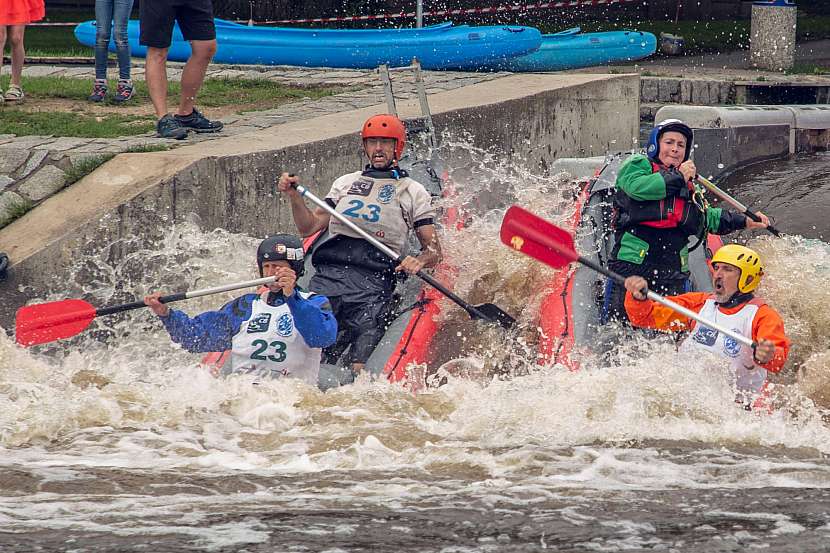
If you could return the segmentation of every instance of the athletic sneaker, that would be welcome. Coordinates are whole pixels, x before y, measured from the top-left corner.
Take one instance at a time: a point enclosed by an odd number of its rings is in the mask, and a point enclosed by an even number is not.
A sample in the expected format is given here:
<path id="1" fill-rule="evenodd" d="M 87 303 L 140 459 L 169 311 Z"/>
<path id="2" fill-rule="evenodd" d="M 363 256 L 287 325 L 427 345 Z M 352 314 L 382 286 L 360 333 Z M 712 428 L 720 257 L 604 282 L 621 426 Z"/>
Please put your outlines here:
<path id="1" fill-rule="evenodd" d="M 193 108 L 192 114 L 185 116 L 175 115 L 174 117 L 179 124 L 193 130 L 198 133 L 211 133 L 221 131 L 224 125 L 219 121 L 211 121 L 204 117 L 202 113 L 195 108 Z"/>
<path id="2" fill-rule="evenodd" d="M 125 102 L 129 100 L 133 97 L 134 93 L 134 88 L 133 84 L 131 80 L 119 80 L 118 82 L 116 96 L 112 99 L 116 103 L 121 103 Z"/>
<path id="3" fill-rule="evenodd" d="M 186 128 L 185 128 L 173 117 L 169 113 L 158 120 L 157 127 L 157 133 L 160 138 L 170 138 L 180 140 L 186 138 L 188 133 Z"/>
<path id="4" fill-rule="evenodd" d="M 88 97 L 89 101 L 95 102 L 99 102 L 103 101 L 107 93 L 108 89 L 107 80 L 105 79 L 95 79 L 92 94 Z"/>

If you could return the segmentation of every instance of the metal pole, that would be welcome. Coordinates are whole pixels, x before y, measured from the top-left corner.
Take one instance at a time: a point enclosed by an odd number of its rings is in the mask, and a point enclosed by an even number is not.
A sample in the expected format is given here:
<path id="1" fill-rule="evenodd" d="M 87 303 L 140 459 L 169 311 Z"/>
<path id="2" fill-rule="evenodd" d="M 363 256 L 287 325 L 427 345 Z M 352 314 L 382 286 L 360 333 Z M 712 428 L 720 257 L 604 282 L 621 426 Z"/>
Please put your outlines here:
<path id="1" fill-rule="evenodd" d="M 423 0 L 417 0 L 416 5 L 416 27 L 420 29 L 423 25 Z"/>

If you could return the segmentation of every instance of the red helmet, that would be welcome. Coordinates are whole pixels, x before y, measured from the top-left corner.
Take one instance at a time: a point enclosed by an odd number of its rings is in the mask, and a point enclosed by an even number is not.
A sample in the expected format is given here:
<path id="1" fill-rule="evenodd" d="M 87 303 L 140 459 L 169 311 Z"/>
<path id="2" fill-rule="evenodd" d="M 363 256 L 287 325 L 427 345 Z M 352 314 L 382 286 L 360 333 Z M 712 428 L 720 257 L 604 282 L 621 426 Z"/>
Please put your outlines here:
<path id="1" fill-rule="evenodd" d="M 400 159 L 406 142 L 406 131 L 404 125 L 398 117 L 388 114 L 382 114 L 370 117 L 364 124 L 361 133 L 362 139 L 373 138 L 392 138 L 396 139 L 395 154 L 395 159 Z"/>

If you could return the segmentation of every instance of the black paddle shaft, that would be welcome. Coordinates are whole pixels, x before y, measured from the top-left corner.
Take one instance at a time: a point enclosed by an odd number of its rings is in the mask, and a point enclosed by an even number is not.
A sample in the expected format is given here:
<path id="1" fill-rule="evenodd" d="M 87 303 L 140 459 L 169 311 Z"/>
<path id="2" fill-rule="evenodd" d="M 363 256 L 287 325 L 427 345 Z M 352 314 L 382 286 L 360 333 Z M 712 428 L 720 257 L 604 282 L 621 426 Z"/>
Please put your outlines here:
<path id="1" fill-rule="evenodd" d="M 96 316 L 100 316 L 107 315 L 141 308 L 148 307 L 143 300 L 113 306 L 96 309 Z M 160 303 L 168 303 L 188 299 L 187 292 L 172 294 L 160 297 L 159 299 Z"/>
<path id="2" fill-rule="evenodd" d="M 416 276 L 429 284 L 465 310 L 469 314 L 471 318 L 497 322 L 502 326 L 506 328 L 512 327 L 516 322 L 514 318 L 493 304 L 483 304 L 475 306 L 469 304 L 444 286 L 434 278 L 421 270 L 416 273 Z M 404 257 L 400 255 L 396 261 L 399 263 L 403 262 Z"/>
<path id="3" fill-rule="evenodd" d="M 471 318 L 495 322 L 506 328 L 512 327 L 515 323 L 515 319 L 493 304 L 484 304 L 473 306 L 467 303 L 438 282 L 434 278 L 422 271 L 418 271 L 415 275 L 432 286 L 448 298 L 467 311 Z M 330 205 L 312 193 L 305 187 L 296 183 L 290 185 L 297 190 L 301 196 L 309 199 L 316 205 L 331 216 L 337 219 L 390 258 L 395 260 L 399 264 L 404 261 L 405 256 L 400 255 L 340 213 Z M 290 178 L 295 175 L 289 174 Z"/>
<path id="4" fill-rule="evenodd" d="M 622 285 L 624 285 L 625 281 L 625 277 L 606 268 L 580 255 L 577 260 L 579 263 L 584 265 L 612 279 Z"/>

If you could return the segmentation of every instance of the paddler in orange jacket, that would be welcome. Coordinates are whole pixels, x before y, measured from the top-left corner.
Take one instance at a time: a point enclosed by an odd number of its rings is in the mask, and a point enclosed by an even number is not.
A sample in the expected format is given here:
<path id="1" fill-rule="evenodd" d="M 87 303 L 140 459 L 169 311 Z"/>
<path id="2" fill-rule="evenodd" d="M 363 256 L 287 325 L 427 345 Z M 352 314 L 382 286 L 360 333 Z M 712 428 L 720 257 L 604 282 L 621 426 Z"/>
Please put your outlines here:
<path id="1" fill-rule="evenodd" d="M 706 319 L 750 338 L 758 344 L 754 350 L 744 347 L 733 339 L 688 318 L 663 305 L 647 299 L 644 294 L 648 284 L 642 276 L 632 276 L 625 279 L 625 307 L 632 325 L 642 327 L 670 331 L 690 330 L 692 334 L 681 344 L 681 350 L 702 349 L 728 358 L 734 371 L 740 401 L 748 407 L 760 407 L 766 394 L 768 372 L 779 372 L 787 359 L 790 343 L 786 336 L 782 319 L 776 311 L 753 294 L 763 275 L 763 266 L 758 253 L 748 248 L 734 243 L 720 248 L 712 258 L 714 292 L 695 292 L 667 297 L 676 303 L 698 313 Z"/>

